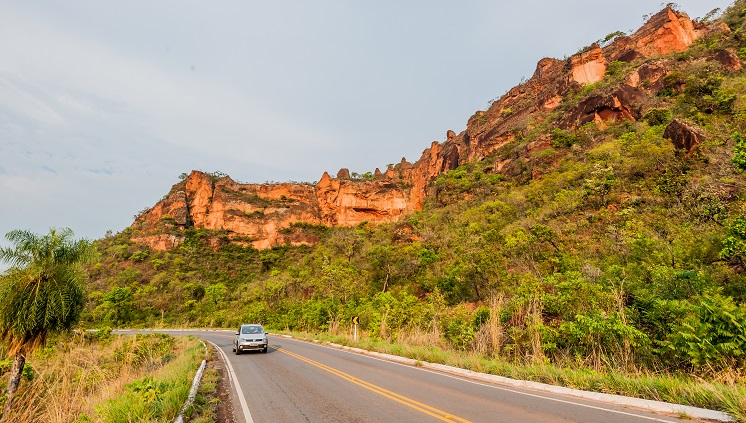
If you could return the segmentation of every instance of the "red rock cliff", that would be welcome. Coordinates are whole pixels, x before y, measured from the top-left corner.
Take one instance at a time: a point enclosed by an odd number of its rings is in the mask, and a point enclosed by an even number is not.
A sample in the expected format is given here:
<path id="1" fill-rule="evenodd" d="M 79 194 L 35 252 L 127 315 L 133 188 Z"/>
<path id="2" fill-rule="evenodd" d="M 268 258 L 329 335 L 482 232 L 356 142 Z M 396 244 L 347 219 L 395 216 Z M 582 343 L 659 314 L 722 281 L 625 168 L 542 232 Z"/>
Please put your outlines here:
<path id="1" fill-rule="evenodd" d="M 342 168 L 335 179 L 325 172 L 317 184 L 240 184 L 226 176 L 220 177 L 194 171 L 183 181 L 175 185 L 166 197 L 135 220 L 136 235 L 134 239 L 160 249 L 172 248 L 182 240 L 179 231 L 191 227 L 226 231 L 227 239 L 261 249 L 280 244 L 313 244 L 316 240 L 314 235 L 298 229 L 304 225 L 351 226 L 367 221 L 376 223 L 393 221 L 422 206 L 431 182 L 441 174 L 457 167 L 463 163 L 481 159 L 515 139 L 517 133 L 528 130 L 549 112 L 559 107 L 567 94 L 603 79 L 610 62 L 641 62 L 645 59 L 673 52 L 683 51 L 708 29 L 691 21 L 687 15 L 667 8 L 652 17 L 633 35 L 617 37 L 610 45 L 603 48 L 596 44 L 566 60 L 545 58 L 539 61 L 534 75 L 526 82 L 512 89 L 484 111 L 479 111 L 468 120 L 466 129 L 458 135 L 448 130 L 444 142 L 434 142 L 413 165 L 404 159 L 384 172 L 376 170 L 374 179 L 365 180 L 349 179 L 349 171 Z M 635 103 L 646 94 L 638 87 L 640 80 L 655 81 L 665 74 L 665 66 L 647 62 L 630 75 L 629 80 L 608 94 L 587 98 L 567 111 L 557 123 L 560 127 L 573 128 L 588 122 L 602 122 L 609 119 L 636 119 L 640 115 Z M 540 140 L 527 147 L 528 152 L 548 147 L 549 140 Z M 528 160 L 518 154 L 498 165 L 498 171 L 512 160 Z"/>

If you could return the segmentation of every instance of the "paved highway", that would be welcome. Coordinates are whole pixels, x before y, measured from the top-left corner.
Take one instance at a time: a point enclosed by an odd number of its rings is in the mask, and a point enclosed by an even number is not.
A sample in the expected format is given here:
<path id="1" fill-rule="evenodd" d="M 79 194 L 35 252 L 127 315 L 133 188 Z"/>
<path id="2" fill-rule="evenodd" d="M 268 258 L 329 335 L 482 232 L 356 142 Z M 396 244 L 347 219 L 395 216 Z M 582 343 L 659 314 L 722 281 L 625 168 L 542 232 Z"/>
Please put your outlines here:
<path id="1" fill-rule="evenodd" d="M 238 422 L 250 423 L 273 422 L 499 422 L 517 423 L 530 422 L 601 422 L 606 423 L 629 422 L 684 422 L 676 418 L 569 397 L 476 382 L 415 367 L 397 364 L 358 354 L 277 336 L 270 336 L 269 353 L 253 352 L 237 356 L 232 353 L 232 334 L 228 332 L 190 331 L 171 334 L 192 334 L 216 345 L 228 361 L 227 367 L 232 379 L 234 412 Z"/>

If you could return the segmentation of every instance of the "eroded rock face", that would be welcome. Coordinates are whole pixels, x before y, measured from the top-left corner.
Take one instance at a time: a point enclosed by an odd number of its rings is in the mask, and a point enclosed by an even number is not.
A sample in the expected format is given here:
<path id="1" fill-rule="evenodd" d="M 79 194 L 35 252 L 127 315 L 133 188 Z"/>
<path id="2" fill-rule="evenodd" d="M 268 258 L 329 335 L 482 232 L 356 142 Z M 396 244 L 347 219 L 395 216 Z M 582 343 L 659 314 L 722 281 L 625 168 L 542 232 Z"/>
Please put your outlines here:
<path id="1" fill-rule="evenodd" d="M 725 69 L 733 72 L 741 70 L 742 64 L 740 59 L 735 52 L 728 50 L 720 50 L 712 56 L 711 60 L 715 61 L 721 64 L 723 67 Z"/>
<path id="2" fill-rule="evenodd" d="M 629 85 L 623 84 L 608 95 L 598 95 L 589 97 L 581 102 L 567 113 L 560 126 L 566 128 L 576 128 L 588 122 L 595 122 L 600 124 L 612 120 L 635 120 L 640 117 L 640 112 L 636 105 L 639 101 L 645 97 L 644 93 Z"/>
<path id="3" fill-rule="evenodd" d="M 666 64 L 653 62 L 644 64 L 630 73 L 627 78 L 626 83 L 632 87 L 637 88 L 641 86 L 653 91 L 657 91 L 663 86 L 662 79 L 668 72 L 665 65 Z"/>
<path id="4" fill-rule="evenodd" d="M 675 119 L 665 129 L 663 136 L 671 140 L 674 145 L 677 149 L 686 151 L 688 153 L 694 152 L 703 141 L 704 140 L 704 136 L 700 128 L 693 124 L 688 123 Z"/>
<path id="5" fill-rule="evenodd" d="M 650 18 L 635 34 L 627 37 L 618 37 L 606 50 L 610 59 L 630 62 L 639 58 L 645 58 L 675 52 L 681 52 L 687 49 L 689 45 L 703 35 L 706 29 L 695 24 L 686 14 L 675 11 L 668 7 Z"/>
<path id="6" fill-rule="evenodd" d="M 465 129 L 460 134 L 448 129 L 442 142 L 433 142 L 414 164 L 404 159 L 382 172 L 377 168 L 372 180 L 352 180 L 348 169 L 341 169 L 333 179 L 326 171 L 317 184 L 239 184 L 227 177 L 218 178 L 201 172 L 192 172 L 187 179 L 175 185 L 166 197 L 138 218 L 133 225 L 136 232 L 134 239 L 158 249 L 171 249 L 184 239 L 180 232 L 189 227 L 224 230 L 231 241 L 262 249 L 281 244 L 314 244 L 319 237 L 303 229 L 306 225 L 351 226 L 366 221 L 373 223 L 396 221 L 404 214 L 420 209 L 434 179 L 464 163 L 479 160 L 515 141 L 520 134 L 530 130 L 549 111 L 559 108 L 565 100 L 580 92 L 588 85 L 602 80 L 610 62 L 617 60 L 631 62 L 685 49 L 709 29 L 696 25 L 684 14 L 667 8 L 652 17 L 633 35 L 618 37 L 608 46 L 602 48 L 596 44 L 566 60 L 547 58 L 540 60 L 532 77 L 492 103 L 488 110 L 476 112 L 468 121 Z M 571 130 L 590 121 L 601 125 L 612 119 L 639 119 L 641 99 L 658 89 L 667 71 L 664 61 L 654 59 L 642 65 L 627 76 L 626 81 L 599 94 L 587 97 L 552 123 Z M 495 164 L 493 171 L 516 177 L 542 177 L 535 168 L 531 173 L 531 154 L 549 147 L 549 140 L 541 139 L 515 150 Z M 665 131 L 678 147 L 690 152 L 702 140 L 696 129 L 675 121 Z M 740 66 L 730 51 L 713 58 L 727 66 Z"/>
<path id="7" fill-rule="evenodd" d="M 326 172 L 317 185 L 289 183 L 279 184 L 238 184 L 228 177 L 217 178 L 203 172 L 193 171 L 186 180 L 174 186 L 167 197 L 137 219 L 134 225 L 141 230 L 141 234 L 133 238 L 156 249 L 171 249 L 184 239 L 174 234 L 156 233 L 167 225 L 180 230 L 192 227 L 226 231 L 229 238 L 263 249 L 280 244 L 310 244 L 316 241 L 302 232 L 292 230 L 295 223 L 331 226 L 337 225 L 350 226 L 366 221 L 375 223 L 396 220 L 401 214 L 412 210 L 407 193 L 391 181 L 357 181 L 331 178 Z"/>
<path id="8" fill-rule="evenodd" d="M 152 249 L 163 251 L 172 249 L 178 247 L 185 238 L 169 234 L 158 234 L 156 235 L 150 235 L 132 238 L 133 241 L 149 245 Z"/>
<path id="9" fill-rule="evenodd" d="M 570 76 L 575 82 L 585 85 L 591 84 L 599 81 L 603 78 L 608 66 L 608 62 L 604 56 L 602 51 L 598 44 L 594 43 L 588 51 L 571 57 L 570 61 L 571 65 Z"/>

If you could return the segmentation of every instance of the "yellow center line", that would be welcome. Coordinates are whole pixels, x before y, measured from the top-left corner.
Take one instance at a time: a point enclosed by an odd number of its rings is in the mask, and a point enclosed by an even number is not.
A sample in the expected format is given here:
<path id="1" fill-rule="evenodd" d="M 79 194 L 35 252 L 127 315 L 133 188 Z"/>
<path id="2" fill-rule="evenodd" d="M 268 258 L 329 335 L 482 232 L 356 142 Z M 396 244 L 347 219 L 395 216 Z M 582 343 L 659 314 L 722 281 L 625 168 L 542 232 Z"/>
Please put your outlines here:
<path id="1" fill-rule="evenodd" d="M 471 423 L 470 421 L 455 416 L 451 414 L 401 395 L 365 381 L 333 368 L 276 346 L 272 346 L 275 350 L 291 356 L 338 376 L 371 391 L 414 409 L 443 421 L 452 422 Z"/>

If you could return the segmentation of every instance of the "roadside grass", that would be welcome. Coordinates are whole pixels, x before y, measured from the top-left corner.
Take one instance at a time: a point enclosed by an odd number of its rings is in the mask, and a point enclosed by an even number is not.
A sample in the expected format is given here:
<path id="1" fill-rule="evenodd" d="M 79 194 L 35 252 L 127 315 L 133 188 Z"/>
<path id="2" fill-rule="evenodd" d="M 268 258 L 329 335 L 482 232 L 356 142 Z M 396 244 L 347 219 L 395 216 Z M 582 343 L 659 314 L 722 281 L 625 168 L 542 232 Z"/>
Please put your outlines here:
<path id="1" fill-rule="evenodd" d="M 219 388 L 221 377 L 220 372 L 216 369 L 211 367 L 210 362 L 212 362 L 215 352 L 214 347 L 208 344 L 208 364 L 203 374 L 200 386 L 193 404 L 186 412 L 187 421 L 193 423 L 212 423 L 218 421 L 218 407 L 221 401 L 219 394 Z"/>
<path id="2" fill-rule="evenodd" d="M 51 340 L 48 346 L 30 357 L 28 362 L 33 370 L 33 377 L 21 383 L 13 410 L 7 415 L 2 416 L 1 422 L 100 422 L 173 421 L 184 403 L 196 371 L 205 355 L 203 345 L 195 338 L 155 334 L 128 336 L 114 336 L 104 331 L 94 334 L 82 332 Z M 6 373 L 0 380 L 0 389 L 4 389 L 8 379 Z"/>
<path id="3" fill-rule="evenodd" d="M 407 345 L 361 337 L 355 342 L 350 335 L 342 334 L 314 333 L 286 331 L 273 331 L 302 338 L 327 342 L 410 358 L 423 362 L 436 363 L 521 380 L 525 380 L 589 391 L 621 395 L 717 410 L 729 413 L 739 422 L 746 423 L 746 376 L 736 373 L 723 374 L 716 380 L 705 380 L 685 374 L 657 374 L 641 371 L 632 373 L 615 370 L 601 371 L 585 368 L 562 367 L 544 362 L 518 364 L 469 352 L 446 350 L 436 345 Z"/>
<path id="4" fill-rule="evenodd" d="M 188 421 L 192 423 L 211 423 L 217 421 L 218 412 L 217 409 L 220 399 L 218 395 L 218 388 L 221 376 L 219 372 L 215 369 L 207 368 L 203 374 L 202 382 L 194 403 L 193 407 L 186 413 L 189 417 Z"/>

